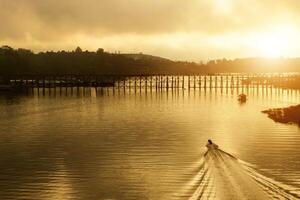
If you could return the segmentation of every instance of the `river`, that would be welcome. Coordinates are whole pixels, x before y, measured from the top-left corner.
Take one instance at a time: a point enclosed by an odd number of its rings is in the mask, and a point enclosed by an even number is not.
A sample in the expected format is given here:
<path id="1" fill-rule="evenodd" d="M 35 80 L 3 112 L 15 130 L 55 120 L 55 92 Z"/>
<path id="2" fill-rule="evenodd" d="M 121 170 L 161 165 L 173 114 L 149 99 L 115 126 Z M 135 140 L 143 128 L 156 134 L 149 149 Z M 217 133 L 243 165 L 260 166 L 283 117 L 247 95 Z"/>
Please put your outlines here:
<path id="1" fill-rule="evenodd" d="M 53 88 L 42 93 L 35 89 L 28 94 L 0 94 L 0 199 L 76 199 L 81 200 L 100 199 L 197 199 L 204 197 L 211 199 L 234 199 L 247 198 L 258 190 L 252 189 L 256 187 L 263 188 L 261 192 L 272 191 L 272 186 L 263 186 L 254 178 L 261 177 L 274 185 L 275 190 L 300 199 L 300 130 L 298 126 L 275 123 L 260 111 L 271 108 L 291 106 L 299 103 L 300 90 L 284 90 L 272 88 L 250 88 L 243 91 L 248 97 L 248 102 L 241 104 L 236 99 L 241 90 L 219 89 L 184 90 L 180 89 L 167 90 L 121 90 L 88 88 L 55 90 Z M 212 139 L 226 154 L 207 153 L 205 146 L 208 139 Z M 212 175 L 204 176 L 203 172 L 206 168 Z M 225 155 L 232 155 L 238 161 L 233 161 Z M 205 182 L 216 180 L 214 184 L 210 183 L 204 188 Z M 242 180 L 251 184 L 244 188 Z M 239 175 L 243 169 L 247 175 Z M 230 184 L 231 176 L 234 184 Z M 260 194 L 255 194 L 258 200 Z M 227 195 L 222 196 L 227 190 Z"/>

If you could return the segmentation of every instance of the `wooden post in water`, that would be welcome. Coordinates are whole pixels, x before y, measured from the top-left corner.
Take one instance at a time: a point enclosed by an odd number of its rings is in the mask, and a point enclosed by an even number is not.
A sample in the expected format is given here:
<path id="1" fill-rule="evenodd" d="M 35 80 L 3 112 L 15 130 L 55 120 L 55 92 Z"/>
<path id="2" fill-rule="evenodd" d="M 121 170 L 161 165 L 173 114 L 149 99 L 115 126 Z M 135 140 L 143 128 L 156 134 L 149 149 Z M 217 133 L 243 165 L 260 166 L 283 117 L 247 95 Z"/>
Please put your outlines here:
<path id="1" fill-rule="evenodd" d="M 182 76 L 182 89 L 184 89 L 184 83 L 185 85 L 184 80 L 184 76 Z"/>
<path id="2" fill-rule="evenodd" d="M 68 79 L 68 75 L 64 75 L 66 76 L 62 76 L 64 77 L 64 83 L 65 81 L 64 85 L 66 94 L 67 97 L 68 93 L 69 82 Z M 85 80 L 84 80 L 85 82 L 87 81 Z"/>
<path id="3" fill-rule="evenodd" d="M 94 87 L 96 88 L 96 92 L 97 92 L 98 82 L 98 78 L 99 78 L 97 74 L 95 77 L 95 86 Z"/>
<path id="4" fill-rule="evenodd" d="M 45 84 L 45 76 L 43 76 L 42 79 L 42 83 L 43 89 L 44 89 L 46 85 Z"/>
<path id="5" fill-rule="evenodd" d="M 52 86 L 54 89 L 55 91 L 56 89 L 56 74 L 52 76 Z"/>
<path id="6" fill-rule="evenodd" d="M 188 75 L 188 90 L 190 90 L 190 75 Z"/>
<path id="7" fill-rule="evenodd" d="M 134 76 L 134 88 L 136 92 L 136 87 L 137 83 L 136 76 Z"/>
<path id="8" fill-rule="evenodd" d="M 45 80 L 45 76 L 42 77 L 43 81 L 42 79 L 43 85 L 43 95 L 45 95 L 45 89 L 46 85 Z"/>
<path id="9" fill-rule="evenodd" d="M 201 74 L 199 77 L 198 75 L 199 81 L 198 86 L 199 84 L 199 90 L 201 90 Z"/>
<path id="10" fill-rule="evenodd" d="M 59 80 L 59 84 L 60 96 L 62 93 L 62 76 L 60 74 L 58 78 Z"/>
<path id="11" fill-rule="evenodd" d="M 221 80 L 220 86 L 223 90 L 223 75 L 221 75 L 220 78 L 221 79 L 220 82 Z"/>
<path id="12" fill-rule="evenodd" d="M 55 74 L 53 78 L 54 78 L 54 86 L 55 96 L 56 94 L 56 89 L 57 79 L 57 75 Z"/>
<path id="13" fill-rule="evenodd" d="M 50 96 L 51 94 L 51 77 L 53 76 L 49 76 L 48 79 L 48 92 Z"/>
<path id="14" fill-rule="evenodd" d="M 27 90 L 28 87 L 28 77 L 26 75 L 25 80 L 25 86 Z"/>
<path id="15" fill-rule="evenodd" d="M 38 74 L 35 78 L 36 83 L 37 87 L 37 91 L 39 95 L 39 90 L 40 86 L 39 81 L 39 77 Z"/>
<path id="16" fill-rule="evenodd" d="M 196 87 L 196 76 L 195 75 L 193 76 L 194 80 L 194 85 L 193 86 L 195 91 Z"/>
<path id="17" fill-rule="evenodd" d="M 247 83 L 246 87 L 247 85 L 247 90 L 249 90 L 249 88 L 252 84 L 252 80 L 250 79 L 250 75 L 248 74 L 247 80 L 246 85 Z"/>
<path id="18" fill-rule="evenodd" d="M 123 77 L 123 88 L 125 94 L 126 86 L 126 77 Z"/>
<path id="19" fill-rule="evenodd" d="M 147 92 L 148 84 L 148 76 L 146 74 L 145 79 L 145 89 Z"/>
<path id="20" fill-rule="evenodd" d="M 169 86 L 169 78 L 170 77 L 166 76 L 166 88 L 168 92 Z"/>
<path id="21" fill-rule="evenodd" d="M 230 76 L 226 75 L 226 87 L 228 90 L 229 86 L 229 77 Z"/>
<path id="22" fill-rule="evenodd" d="M 219 76 L 215 75 L 215 88 L 219 87 L 218 86 L 218 77 Z"/>
<path id="23" fill-rule="evenodd" d="M 141 92 L 142 86 L 142 76 L 140 76 L 139 79 L 139 84 L 140 88 L 139 86 Z"/>
<path id="24" fill-rule="evenodd" d="M 241 80 L 241 84 L 240 82 L 242 89 L 242 93 L 244 93 L 244 84 L 243 83 L 245 79 L 245 75 L 242 75 Z"/>
<path id="25" fill-rule="evenodd" d="M 80 86 L 81 77 L 78 75 L 74 75 L 74 85 L 73 86 L 77 88 L 77 91 Z M 100 81 L 99 79 L 98 81 Z"/>
<path id="26" fill-rule="evenodd" d="M 120 81 L 118 76 L 117 78 L 117 88 L 119 91 L 120 87 Z"/>
<path id="27" fill-rule="evenodd" d="M 61 91 L 62 83 L 61 75 L 58 75 L 57 79 L 58 81 L 58 85 Z"/>
<path id="28" fill-rule="evenodd" d="M 35 80 L 34 76 L 31 76 L 30 80 L 31 78 L 31 88 L 33 91 L 34 85 L 34 80 Z"/>
<path id="29" fill-rule="evenodd" d="M 131 81 L 132 77 L 130 75 L 128 78 L 128 82 L 129 92 L 131 89 Z"/>
<path id="30" fill-rule="evenodd" d="M 23 81 L 24 77 L 22 76 L 21 75 L 21 80 L 20 85 L 23 86 L 24 84 L 24 79 Z"/>

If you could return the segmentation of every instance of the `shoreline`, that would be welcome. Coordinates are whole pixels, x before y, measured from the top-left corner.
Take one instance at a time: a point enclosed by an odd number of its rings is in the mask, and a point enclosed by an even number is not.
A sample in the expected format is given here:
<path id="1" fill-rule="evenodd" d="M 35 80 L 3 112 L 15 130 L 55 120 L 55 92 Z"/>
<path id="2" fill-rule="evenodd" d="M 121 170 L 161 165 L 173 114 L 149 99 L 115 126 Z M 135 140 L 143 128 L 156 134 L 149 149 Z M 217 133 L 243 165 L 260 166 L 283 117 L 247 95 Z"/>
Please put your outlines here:
<path id="1" fill-rule="evenodd" d="M 275 108 L 262 111 L 262 113 L 264 113 L 268 115 L 268 117 L 272 119 L 273 121 L 286 124 L 297 124 L 300 128 L 300 103 L 299 105 L 287 107 L 285 108 Z"/>

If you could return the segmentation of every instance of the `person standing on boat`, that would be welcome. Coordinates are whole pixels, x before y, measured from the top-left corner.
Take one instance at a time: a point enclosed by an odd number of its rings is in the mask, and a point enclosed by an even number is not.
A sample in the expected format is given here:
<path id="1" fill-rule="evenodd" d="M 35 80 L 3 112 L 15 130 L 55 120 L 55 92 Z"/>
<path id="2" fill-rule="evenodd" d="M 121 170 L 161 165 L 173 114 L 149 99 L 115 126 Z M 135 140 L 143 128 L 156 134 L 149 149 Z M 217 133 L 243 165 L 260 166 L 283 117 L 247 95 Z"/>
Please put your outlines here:
<path id="1" fill-rule="evenodd" d="M 218 145 L 216 145 L 216 144 L 212 142 L 213 141 L 209 139 L 207 145 L 206 143 L 206 147 L 209 149 L 207 150 L 218 149 Z"/>

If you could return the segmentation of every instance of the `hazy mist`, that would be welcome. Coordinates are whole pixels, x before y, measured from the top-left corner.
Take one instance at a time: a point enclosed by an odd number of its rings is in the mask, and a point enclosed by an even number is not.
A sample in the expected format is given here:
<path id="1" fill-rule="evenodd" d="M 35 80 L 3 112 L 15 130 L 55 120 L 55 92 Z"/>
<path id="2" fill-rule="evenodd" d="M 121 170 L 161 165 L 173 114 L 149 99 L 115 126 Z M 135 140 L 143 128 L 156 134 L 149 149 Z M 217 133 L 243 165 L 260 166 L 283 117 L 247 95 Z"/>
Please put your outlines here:
<path id="1" fill-rule="evenodd" d="M 281 1 L 277 0 L 242 0 L 238 1 L 228 0 L 189 0 L 185 1 L 171 0 L 87 0 L 83 1 L 73 0 L 66 0 L 62 1 L 56 0 L 0 0 L 1 11 L 0 16 L 1 29 L 0 34 L 0 44 L 20 47 L 31 48 L 37 51 L 42 50 L 74 49 L 78 45 L 85 49 L 94 50 L 101 46 L 109 51 L 134 52 L 142 52 L 159 55 L 174 59 L 182 59 L 195 60 L 226 57 L 230 58 L 260 56 L 298 56 L 298 47 L 300 43 L 297 39 L 299 20 L 299 14 L 300 2 L 296 0 Z M 280 44 L 274 46 L 281 52 L 271 53 L 257 45 L 270 35 L 271 39 L 270 43 L 277 40 L 281 40 Z M 282 43 L 288 47 L 281 50 Z"/>

